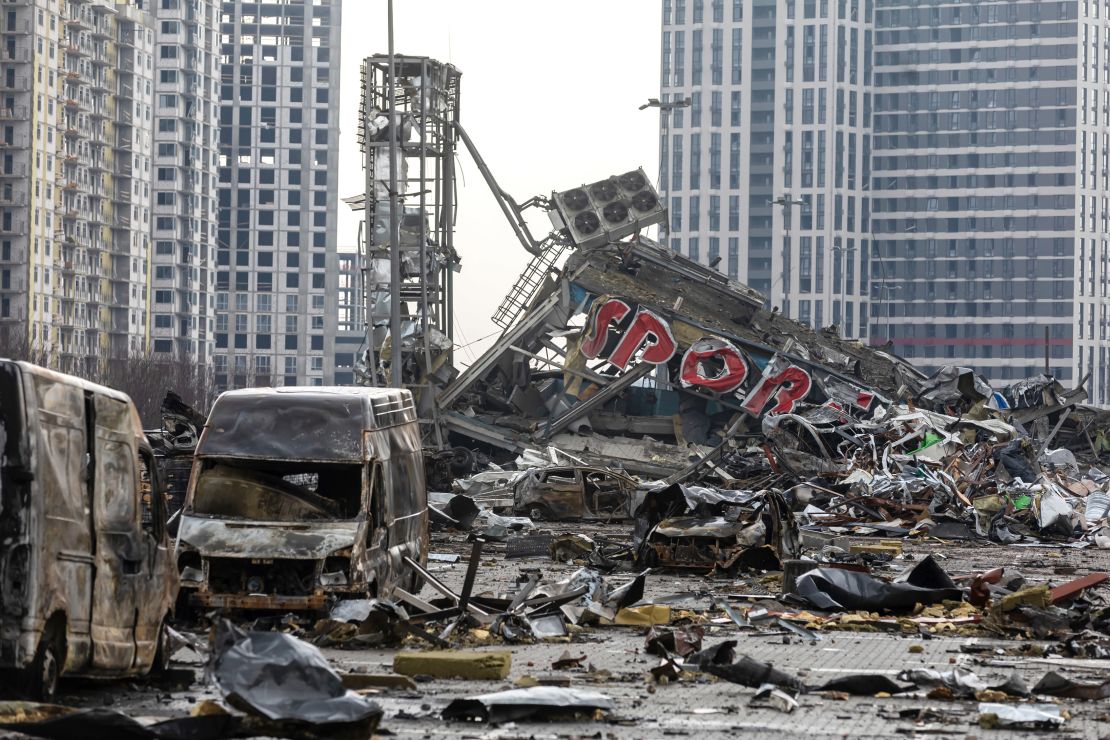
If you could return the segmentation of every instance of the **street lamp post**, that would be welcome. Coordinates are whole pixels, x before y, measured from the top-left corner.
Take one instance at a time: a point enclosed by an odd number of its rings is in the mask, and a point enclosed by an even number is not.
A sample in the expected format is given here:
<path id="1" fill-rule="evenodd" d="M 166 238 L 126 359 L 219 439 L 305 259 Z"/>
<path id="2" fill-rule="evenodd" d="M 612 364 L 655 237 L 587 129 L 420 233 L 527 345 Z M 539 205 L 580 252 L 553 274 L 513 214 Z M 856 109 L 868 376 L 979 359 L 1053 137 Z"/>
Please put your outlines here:
<path id="1" fill-rule="evenodd" d="M 669 131 L 670 115 L 675 109 L 688 107 L 691 103 L 691 98 L 679 99 L 663 102 L 656 98 L 651 98 L 645 103 L 638 107 L 640 111 L 649 108 L 658 108 L 660 113 L 660 123 L 662 135 L 662 141 L 660 147 L 660 154 L 661 164 L 665 161 L 664 158 L 670 151 Z M 671 168 L 667 167 L 667 177 L 661 178 L 660 188 L 664 209 L 667 215 L 660 227 L 660 240 L 669 233 L 670 216 L 669 207 L 669 200 L 667 196 L 667 181 L 671 176 Z"/>
<path id="2" fill-rule="evenodd" d="M 777 199 L 769 202 L 769 204 L 781 206 L 783 211 L 783 220 L 785 240 L 790 245 L 790 230 L 791 216 L 789 209 L 795 206 L 804 206 L 808 203 L 804 200 L 791 198 L 789 194 L 784 194 Z M 782 259 L 782 267 L 780 278 L 782 282 L 783 304 L 782 309 L 785 316 L 789 314 L 787 304 L 789 293 L 789 266 L 790 254 L 783 250 Z"/>

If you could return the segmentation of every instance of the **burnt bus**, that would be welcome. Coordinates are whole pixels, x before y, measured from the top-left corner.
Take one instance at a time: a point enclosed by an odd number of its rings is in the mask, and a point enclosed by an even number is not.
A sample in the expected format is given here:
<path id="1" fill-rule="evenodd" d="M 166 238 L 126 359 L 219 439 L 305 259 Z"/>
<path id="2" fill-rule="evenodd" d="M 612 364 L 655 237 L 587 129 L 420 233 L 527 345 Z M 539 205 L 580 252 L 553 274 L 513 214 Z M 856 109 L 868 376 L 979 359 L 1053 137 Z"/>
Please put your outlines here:
<path id="1" fill-rule="evenodd" d="M 395 588 L 416 589 L 419 575 L 404 562 L 406 557 L 423 564 L 427 556 L 427 503 L 419 429 L 410 391 L 351 387 L 289 387 L 230 391 L 218 397 L 197 446 L 178 535 L 176 554 L 182 585 L 178 608 L 246 610 L 324 611 L 337 599 L 387 595 Z"/>

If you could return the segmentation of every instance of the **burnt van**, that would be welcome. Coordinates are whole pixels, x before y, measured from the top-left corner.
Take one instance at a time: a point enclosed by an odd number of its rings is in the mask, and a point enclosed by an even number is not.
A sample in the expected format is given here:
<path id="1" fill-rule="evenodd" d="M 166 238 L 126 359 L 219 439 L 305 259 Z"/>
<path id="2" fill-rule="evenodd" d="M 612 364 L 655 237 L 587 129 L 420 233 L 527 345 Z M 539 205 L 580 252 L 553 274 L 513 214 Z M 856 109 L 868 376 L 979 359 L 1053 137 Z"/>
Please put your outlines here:
<path id="1" fill-rule="evenodd" d="M 38 698 L 51 698 L 60 676 L 121 677 L 143 674 L 166 663 L 164 627 L 176 598 L 177 576 L 165 527 L 166 513 L 152 454 L 134 405 L 125 394 L 24 362 L 0 360 L 0 645 L 0 667 L 9 683 Z"/>
<path id="2" fill-rule="evenodd" d="M 323 611 L 339 599 L 387 595 L 395 588 L 415 589 L 419 575 L 405 563 L 406 557 L 423 564 L 427 556 L 427 503 L 419 429 L 410 391 L 353 387 L 289 387 L 230 391 L 217 398 L 197 446 L 178 534 L 176 555 L 182 584 L 179 606 L 190 611 L 237 610 Z"/>

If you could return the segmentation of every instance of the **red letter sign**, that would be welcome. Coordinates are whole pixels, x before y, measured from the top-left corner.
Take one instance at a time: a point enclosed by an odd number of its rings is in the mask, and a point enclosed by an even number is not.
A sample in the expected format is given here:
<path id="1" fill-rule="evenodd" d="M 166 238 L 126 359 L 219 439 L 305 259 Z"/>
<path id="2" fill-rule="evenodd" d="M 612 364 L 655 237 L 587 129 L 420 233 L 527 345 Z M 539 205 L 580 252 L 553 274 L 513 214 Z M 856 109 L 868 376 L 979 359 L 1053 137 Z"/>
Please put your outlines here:
<path id="1" fill-rule="evenodd" d="M 643 361 L 652 364 L 663 364 L 670 360 L 678 347 L 667 322 L 650 311 L 641 308 L 620 342 L 609 357 L 609 362 L 615 366 L 624 369 L 632 357 L 642 346 L 647 345 L 642 357 Z"/>
<path id="2" fill-rule="evenodd" d="M 584 356 L 591 359 L 596 358 L 604 348 L 607 342 L 609 325 L 621 321 L 631 310 L 630 306 L 618 299 L 613 298 L 608 300 L 594 311 L 586 328 L 585 337 L 581 345 L 581 351 Z"/>
<path id="3" fill-rule="evenodd" d="M 694 342 L 686 352 L 683 358 L 680 371 L 680 382 L 685 387 L 701 387 L 720 393 L 728 393 L 739 387 L 745 379 L 748 369 L 742 355 L 731 343 L 716 337 L 706 337 Z M 722 363 L 722 369 L 711 377 L 706 372 L 706 360 L 717 359 Z"/>
<path id="4" fill-rule="evenodd" d="M 771 414 L 788 413 L 793 410 L 796 402 L 802 400 L 808 394 L 812 384 L 809 374 L 803 369 L 789 364 L 783 359 L 777 356 L 767 365 L 759 382 L 746 397 L 742 405 L 747 410 L 756 416 L 760 415 L 764 407 L 773 395 L 777 404 L 766 413 Z"/>

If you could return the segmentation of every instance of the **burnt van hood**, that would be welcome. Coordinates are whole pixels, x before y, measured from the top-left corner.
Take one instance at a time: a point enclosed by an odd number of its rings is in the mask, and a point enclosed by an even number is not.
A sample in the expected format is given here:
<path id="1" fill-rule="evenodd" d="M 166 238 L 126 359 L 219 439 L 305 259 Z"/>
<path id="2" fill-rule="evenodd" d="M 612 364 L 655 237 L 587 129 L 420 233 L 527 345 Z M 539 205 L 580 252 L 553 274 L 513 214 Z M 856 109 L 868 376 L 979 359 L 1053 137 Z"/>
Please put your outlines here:
<path id="1" fill-rule="evenodd" d="M 276 559 L 323 559 L 338 550 L 352 546 L 356 542 L 359 521 L 342 522 L 298 523 L 238 521 L 214 519 L 186 515 L 182 517 L 179 532 L 179 545 L 185 545 L 206 557 L 222 557 Z"/>

